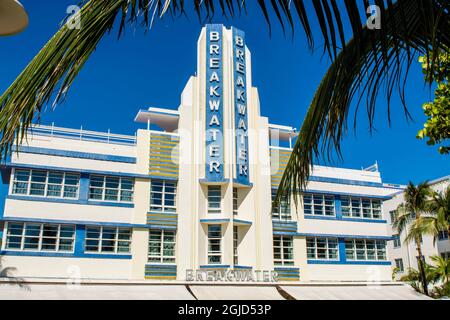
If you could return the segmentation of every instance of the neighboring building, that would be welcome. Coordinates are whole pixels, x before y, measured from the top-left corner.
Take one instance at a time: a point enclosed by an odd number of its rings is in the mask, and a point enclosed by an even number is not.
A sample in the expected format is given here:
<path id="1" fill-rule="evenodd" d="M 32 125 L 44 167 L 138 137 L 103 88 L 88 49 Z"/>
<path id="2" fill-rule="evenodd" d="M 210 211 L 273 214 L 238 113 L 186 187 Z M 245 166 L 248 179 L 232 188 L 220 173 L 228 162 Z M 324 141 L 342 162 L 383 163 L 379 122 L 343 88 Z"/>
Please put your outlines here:
<path id="1" fill-rule="evenodd" d="M 293 201 L 290 206 L 283 203 L 271 213 L 271 196 L 275 191 L 292 149 L 292 142 L 297 134 L 294 128 L 270 124 L 267 118 L 261 116 L 257 89 L 252 86 L 250 51 L 246 47 L 243 32 L 218 25 L 209 25 L 202 30 L 198 43 L 198 68 L 196 76 L 190 78 L 182 94 L 178 110 L 152 108 L 139 111 L 135 122 L 147 123 L 147 129 L 138 130 L 135 137 L 42 126 L 35 128 L 26 141 L 3 169 L 3 183 L 9 187 L 2 218 L 3 240 L 2 248 L 3 266 L 16 266 L 18 276 L 31 277 L 138 280 L 143 279 L 185 280 L 189 270 L 230 270 L 277 271 L 280 281 L 391 281 L 391 261 L 387 251 L 387 243 L 391 238 L 381 204 L 397 191 L 398 187 L 383 184 L 378 169 L 356 170 L 316 166 L 296 211 Z"/>
<path id="2" fill-rule="evenodd" d="M 418 255 L 416 243 L 405 244 L 406 233 L 404 231 L 400 236 L 398 233 L 392 226 L 393 221 L 398 207 L 404 200 L 404 192 L 401 191 L 394 195 L 392 199 L 385 201 L 383 205 L 384 209 L 384 215 L 388 218 L 390 226 L 390 234 L 394 240 L 388 243 L 388 250 L 393 266 L 399 268 L 398 277 L 400 277 L 408 271 L 408 268 L 418 269 Z M 422 240 L 422 253 L 424 256 L 426 262 L 431 264 L 430 256 L 439 255 L 450 259 L 450 241 L 447 232 L 441 232 L 441 233 L 436 242 L 432 236 L 424 236 Z M 448 188 L 450 184 L 450 176 L 447 176 L 430 182 L 432 189 L 438 192 L 442 192 Z"/>

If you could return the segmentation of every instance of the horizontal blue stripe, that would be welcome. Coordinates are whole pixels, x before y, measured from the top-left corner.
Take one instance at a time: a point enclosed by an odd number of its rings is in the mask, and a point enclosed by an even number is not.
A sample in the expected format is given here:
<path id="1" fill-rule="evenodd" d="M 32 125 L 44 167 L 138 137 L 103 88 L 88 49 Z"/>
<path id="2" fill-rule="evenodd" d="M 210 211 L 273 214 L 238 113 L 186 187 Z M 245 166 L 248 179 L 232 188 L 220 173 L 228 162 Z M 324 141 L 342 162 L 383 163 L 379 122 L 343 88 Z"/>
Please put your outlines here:
<path id="1" fill-rule="evenodd" d="M 0 255 L 11 256 L 27 256 L 50 257 L 73 258 L 82 258 L 105 259 L 132 259 L 132 255 L 128 255 L 100 254 L 90 254 L 86 253 L 78 254 L 72 253 L 44 252 L 22 251 L 12 251 L 4 250 L 0 251 Z"/>
<path id="2" fill-rule="evenodd" d="M 233 222 L 240 224 L 248 225 L 252 225 L 252 222 L 251 221 L 247 221 L 238 219 L 233 219 Z"/>
<path id="3" fill-rule="evenodd" d="M 147 224 L 147 226 L 149 229 L 156 230 L 177 230 L 177 226 L 158 225 L 156 224 Z"/>
<path id="4" fill-rule="evenodd" d="M 253 187 L 253 183 L 245 184 L 243 184 L 239 182 L 237 181 L 239 180 L 233 179 L 233 186 L 243 188 L 251 188 Z"/>
<path id="5" fill-rule="evenodd" d="M 145 273 L 145 276 L 148 277 L 176 277 L 176 272 L 172 273 Z"/>
<path id="6" fill-rule="evenodd" d="M 244 266 L 236 265 L 232 267 L 235 269 L 247 269 L 249 270 L 254 268 L 250 266 Z"/>
<path id="7" fill-rule="evenodd" d="M 67 220 L 59 220 L 34 218 L 12 217 L 3 217 L 0 221 L 4 221 L 15 222 L 13 221 L 22 222 L 34 222 L 38 223 L 59 224 L 81 225 L 94 226 L 119 227 L 130 228 L 140 228 L 149 229 L 148 225 L 144 224 L 130 224 L 126 223 L 108 222 L 85 221 Z"/>
<path id="8" fill-rule="evenodd" d="M 146 214 L 150 215 L 154 215 L 159 214 L 157 215 L 172 216 L 176 217 L 179 215 L 176 213 L 161 212 L 157 211 L 150 211 Z"/>
<path id="9" fill-rule="evenodd" d="M 387 220 L 369 219 L 359 218 L 355 218 L 335 217 L 337 216 L 332 217 L 324 216 L 304 215 L 305 219 L 312 220 L 321 220 L 340 221 L 351 222 L 370 223 L 387 224 Z"/>
<path id="10" fill-rule="evenodd" d="M 277 271 L 299 271 L 300 269 L 301 268 L 289 267 L 275 267 L 274 270 Z"/>
<path id="11" fill-rule="evenodd" d="M 393 198 L 390 196 L 373 195 L 361 194 L 344 192 L 323 190 L 314 190 L 308 189 L 302 192 L 308 194 L 331 195 L 334 195 L 347 196 L 364 198 L 371 199 L 388 200 Z"/>
<path id="12" fill-rule="evenodd" d="M 72 168 L 62 167 L 48 166 L 32 164 L 24 164 L 14 163 L 8 162 L 6 165 L 7 167 L 23 169 L 35 169 L 51 171 L 58 171 L 72 173 L 83 173 L 95 175 L 101 175 L 118 177 L 133 178 L 146 179 L 150 180 L 155 178 L 149 175 L 132 173 L 126 172 L 120 172 L 97 170 L 86 169 Z M 169 180 L 168 178 L 164 180 Z"/>
<path id="13" fill-rule="evenodd" d="M 203 265 L 199 267 L 202 269 L 226 269 L 230 268 L 230 265 Z"/>
<path id="14" fill-rule="evenodd" d="M 163 268 L 173 269 L 177 269 L 177 265 L 160 264 L 146 264 L 145 267 L 147 268 L 151 267 L 150 268 L 156 267 Z"/>
<path id="15" fill-rule="evenodd" d="M 203 223 L 226 223 L 230 221 L 230 219 L 200 219 L 200 222 Z"/>
<path id="16" fill-rule="evenodd" d="M 349 235 L 335 234 L 337 235 L 329 234 L 321 234 L 297 233 L 297 236 L 304 237 L 308 237 L 329 238 L 335 238 L 354 239 L 358 239 L 379 240 L 384 240 L 388 241 L 393 240 L 393 237 L 389 236 L 380 236 L 360 235 Z"/>
<path id="17" fill-rule="evenodd" d="M 174 181 L 178 181 L 178 178 L 176 177 L 168 177 L 164 176 L 152 175 L 150 173 L 149 177 L 150 179 L 157 180 L 161 180 Z"/>
<path id="18" fill-rule="evenodd" d="M 55 156 L 75 158 L 95 160 L 104 161 L 116 162 L 136 164 L 137 160 L 135 157 L 130 157 L 92 153 L 73 151 L 62 150 L 45 148 L 25 146 L 19 146 L 19 153 L 26 153 L 46 155 Z M 17 147 L 13 147 L 13 151 L 17 151 Z"/>
<path id="19" fill-rule="evenodd" d="M 307 260 L 308 265 L 309 264 L 316 265 L 381 265 L 390 266 L 392 263 L 389 261 L 336 261 L 316 260 Z"/>
<path id="20" fill-rule="evenodd" d="M 274 230 L 273 235 L 286 236 L 290 236 L 294 237 L 296 236 L 300 236 L 300 234 L 296 232 L 275 231 Z"/>
<path id="21" fill-rule="evenodd" d="M 12 195 L 8 195 L 6 199 L 25 201 L 43 202 L 60 203 L 68 204 L 85 205 L 100 206 L 113 207 L 130 208 L 134 208 L 134 204 L 132 203 L 108 202 L 87 200 L 83 199 L 74 199 L 56 198 L 46 197 L 26 196 Z"/>

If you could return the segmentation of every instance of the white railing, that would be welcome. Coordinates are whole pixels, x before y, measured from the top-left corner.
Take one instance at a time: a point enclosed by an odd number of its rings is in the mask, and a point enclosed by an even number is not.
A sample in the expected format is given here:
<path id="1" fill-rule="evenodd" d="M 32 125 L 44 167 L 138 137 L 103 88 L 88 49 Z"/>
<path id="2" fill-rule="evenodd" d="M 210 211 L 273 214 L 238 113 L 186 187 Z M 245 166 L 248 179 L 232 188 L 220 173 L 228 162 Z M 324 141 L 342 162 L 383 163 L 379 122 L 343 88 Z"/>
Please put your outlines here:
<path id="1" fill-rule="evenodd" d="M 52 124 L 51 126 L 41 125 L 37 125 L 30 127 L 29 132 L 33 135 L 38 135 L 42 136 L 62 138 L 75 140 L 88 141 L 92 141 L 106 143 L 126 145 L 136 145 L 137 140 L 136 136 L 113 134 L 108 130 L 108 133 L 85 130 L 81 127 L 80 129 L 73 129 L 60 127 L 56 127 Z"/>

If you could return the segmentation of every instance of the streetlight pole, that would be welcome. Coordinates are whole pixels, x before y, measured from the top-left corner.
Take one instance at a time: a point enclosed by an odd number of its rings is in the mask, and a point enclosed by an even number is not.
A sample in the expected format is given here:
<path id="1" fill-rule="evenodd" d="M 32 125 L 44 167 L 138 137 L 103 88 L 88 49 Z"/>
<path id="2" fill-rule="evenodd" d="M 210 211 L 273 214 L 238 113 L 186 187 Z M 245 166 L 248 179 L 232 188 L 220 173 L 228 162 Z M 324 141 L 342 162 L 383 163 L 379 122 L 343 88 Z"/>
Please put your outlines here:
<path id="1" fill-rule="evenodd" d="M 4 36 L 13 35 L 18 33 L 22 31 L 27 27 L 29 19 L 28 20 L 28 15 L 20 2 L 16 0 L 0 0 L 0 36 Z"/>

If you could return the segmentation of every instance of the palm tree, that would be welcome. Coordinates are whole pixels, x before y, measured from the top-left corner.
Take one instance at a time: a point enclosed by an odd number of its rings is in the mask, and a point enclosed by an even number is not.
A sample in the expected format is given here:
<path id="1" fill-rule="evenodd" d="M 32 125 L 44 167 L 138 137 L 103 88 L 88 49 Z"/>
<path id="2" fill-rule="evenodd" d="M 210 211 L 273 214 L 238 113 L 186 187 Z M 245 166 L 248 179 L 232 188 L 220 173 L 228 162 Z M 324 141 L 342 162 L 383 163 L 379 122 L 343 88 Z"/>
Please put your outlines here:
<path id="1" fill-rule="evenodd" d="M 432 191 L 427 181 L 415 186 L 411 181 L 405 190 L 404 197 L 404 203 L 400 204 L 394 219 L 393 226 L 398 232 L 399 234 L 406 233 L 405 241 L 407 244 L 414 241 L 416 245 L 418 254 L 418 263 L 420 276 L 422 284 L 423 292 L 428 296 L 428 283 L 425 271 L 425 262 L 423 257 L 421 244 L 423 233 L 420 232 L 422 229 L 416 227 L 420 221 L 422 214 L 427 212 L 429 204 L 429 201 Z"/>
<path id="2" fill-rule="evenodd" d="M 432 269 L 436 279 L 441 281 L 445 284 L 449 283 L 450 279 L 450 259 L 444 259 L 443 257 L 436 255 L 438 256 L 432 256 L 429 258 L 433 261 L 434 265 L 433 264 Z"/>
<path id="3" fill-rule="evenodd" d="M 340 155 L 340 142 L 346 130 L 349 107 L 354 98 L 359 102 L 366 96 L 368 117 L 371 127 L 375 111 L 376 98 L 381 87 L 386 87 L 386 98 L 389 103 L 394 89 L 398 88 L 403 101 L 403 85 L 410 65 L 416 55 L 436 56 L 439 51 L 450 46 L 450 5 L 448 0 L 420 0 L 374 1 L 380 8 L 381 29 L 375 30 L 366 27 L 365 22 L 368 18 L 361 15 L 369 6 L 369 0 L 347 1 L 340 8 L 335 0 L 312 1 L 313 9 L 306 9 L 302 0 L 274 0 L 269 2 L 258 0 L 258 4 L 270 30 L 272 14 L 284 29 L 287 25 L 293 31 L 298 24 L 305 32 L 308 43 L 312 49 L 314 42 L 310 21 L 314 17 L 318 22 L 324 43 L 324 48 L 333 62 L 323 80 L 311 105 L 280 186 L 279 196 L 306 186 L 314 155 L 319 157 L 319 144 L 322 139 L 325 154 L 335 149 Z M 81 26 L 79 30 L 64 24 L 0 98 L 0 153 L 4 158 L 8 156 L 15 139 L 19 135 L 18 145 L 25 136 L 29 127 L 52 97 L 56 94 L 54 105 L 62 101 L 82 67 L 96 48 L 99 42 L 112 28 L 117 20 L 119 24 L 119 37 L 126 25 L 133 25 L 141 22 L 148 29 L 156 19 L 168 15 L 175 17 L 186 14 L 185 7 L 188 1 L 172 0 L 82 0 L 84 5 L 79 15 Z M 247 13 L 246 0 L 193 0 L 192 5 L 200 20 L 211 21 L 216 11 L 229 18 Z M 344 29 L 345 21 L 350 23 L 353 39 L 347 43 Z M 435 61 L 430 59 L 429 82 L 433 81 Z M 296 14 L 298 22 L 294 20 Z"/>
<path id="4" fill-rule="evenodd" d="M 435 243 L 437 240 L 441 232 L 450 232 L 450 186 L 443 192 L 433 192 L 432 196 L 426 204 L 427 208 L 414 223 L 410 230 L 410 234 L 424 234 L 432 236 Z"/>

